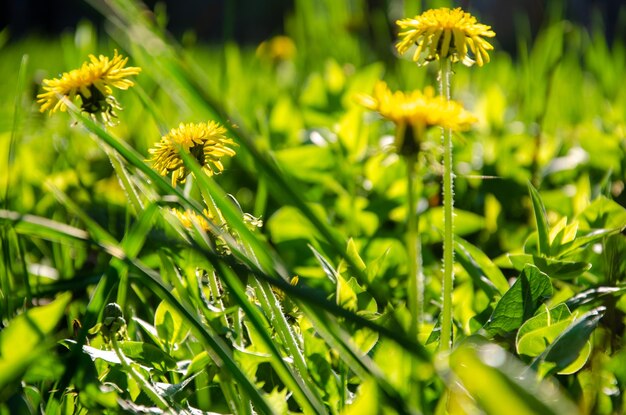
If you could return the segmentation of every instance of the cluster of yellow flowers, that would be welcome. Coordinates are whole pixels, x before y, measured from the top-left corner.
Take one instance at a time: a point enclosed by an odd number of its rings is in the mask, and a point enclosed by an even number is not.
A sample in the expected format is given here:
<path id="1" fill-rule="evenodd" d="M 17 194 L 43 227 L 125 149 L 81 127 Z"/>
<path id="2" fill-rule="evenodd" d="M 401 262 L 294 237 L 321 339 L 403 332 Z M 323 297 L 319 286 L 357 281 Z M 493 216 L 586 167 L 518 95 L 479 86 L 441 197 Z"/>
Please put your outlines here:
<path id="1" fill-rule="evenodd" d="M 413 18 L 398 20 L 397 24 L 402 30 L 399 34 L 400 39 L 395 48 L 403 55 L 415 44 L 416 48 L 411 59 L 421 64 L 436 60 L 450 59 L 452 63 L 460 61 L 469 66 L 475 62 L 469 57 L 469 50 L 475 57 L 476 63 L 480 66 L 489 61 L 488 51 L 494 47 L 483 38 L 496 36 L 489 26 L 477 23 L 476 18 L 460 9 L 441 8 L 427 11 Z M 390 91 L 384 82 L 378 82 L 375 87 L 372 95 L 361 95 L 356 98 L 366 108 L 376 111 L 396 125 L 396 151 L 404 155 L 410 155 L 418 151 L 426 130 L 432 127 L 441 127 L 454 131 L 462 131 L 469 128 L 477 119 L 464 109 L 461 104 L 441 96 L 435 96 L 433 88 L 427 88 L 423 91 L 414 91 L 406 93 L 400 91 L 394 92 Z M 410 143 L 405 142 L 407 136 L 413 138 L 414 142 Z"/>
<path id="2" fill-rule="evenodd" d="M 47 111 L 51 114 L 58 110 L 63 112 L 67 111 L 68 105 L 79 103 L 80 110 L 95 118 L 100 117 L 104 124 L 113 125 L 116 117 L 115 110 L 121 110 L 121 106 L 113 95 L 113 89 L 126 90 L 135 83 L 128 78 L 141 72 L 140 67 L 125 67 L 128 59 L 118 54 L 116 50 L 112 59 L 102 55 L 98 57 L 90 54 L 88 62 L 84 62 L 81 67 L 62 74 L 59 78 L 43 80 L 43 92 L 37 96 L 41 112 Z M 225 169 L 221 159 L 226 156 L 234 156 L 236 143 L 226 136 L 227 130 L 215 121 L 195 123 L 182 123 L 176 128 L 171 129 L 150 151 L 151 156 L 150 161 L 155 169 L 163 176 L 171 174 L 172 187 L 184 182 L 190 173 L 189 167 L 185 166 L 181 152 L 189 153 L 199 164 L 205 173 L 210 176 L 220 173 Z M 182 212 L 172 209 L 175 215 L 185 227 L 191 229 L 196 224 L 205 232 L 212 231 L 207 219 L 215 223 L 215 219 L 206 209 L 201 216 L 191 211 Z M 263 222 L 245 213 L 243 220 L 254 227 L 260 226 Z"/>

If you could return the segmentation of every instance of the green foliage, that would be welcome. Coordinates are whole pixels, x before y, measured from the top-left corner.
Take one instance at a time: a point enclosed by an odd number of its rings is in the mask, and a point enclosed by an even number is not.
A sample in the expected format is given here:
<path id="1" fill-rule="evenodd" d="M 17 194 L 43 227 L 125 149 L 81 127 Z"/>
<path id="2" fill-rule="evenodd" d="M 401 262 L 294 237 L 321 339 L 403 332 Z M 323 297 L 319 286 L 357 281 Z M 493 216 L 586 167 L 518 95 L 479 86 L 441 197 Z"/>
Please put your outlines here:
<path id="1" fill-rule="evenodd" d="M 626 217 L 624 183 L 626 93 L 619 85 L 626 47 L 619 38 L 610 46 L 597 30 L 584 29 L 553 15 L 534 41 L 519 40 L 519 56 L 509 56 L 497 46 L 489 64 L 478 70 L 455 66 L 453 93 L 481 120 L 474 130 L 454 139 L 456 277 L 453 294 L 454 346 L 448 354 L 434 351 L 440 331 L 442 224 L 439 131 L 427 135 L 417 166 L 416 194 L 424 280 L 424 322 L 413 337 L 407 303 L 409 263 L 405 237 L 408 199 L 405 161 L 388 148 L 394 126 L 357 106 L 354 95 L 370 92 L 379 78 L 404 90 L 436 83 L 434 72 L 393 56 L 389 50 L 395 40 L 388 29 L 399 12 L 360 1 L 297 1 L 286 19 L 286 33 L 294 42 L 296 55 L 268 59 L 255 45 L 178 43 L 163 31 L 164 10 L 155 10 L 157 20 L 139 2 L 120 1 L 90 2 L 110 22 L 105 36 L 87 21 L 56 41 L 32 38 L 6 42 L 1 31 L 0 90 L 6 98 L 0 107 L 0 193 L 0 413 L 273 413 L 277 414 L 460 413 L 623 413 L 626 357 L 623 347 L 626 280 Z M 80 66 L 89 53 L 110 55 L 116 48 L 142 69 L 134 87 L 117 95 L 122 106 L 117 125 L 105 127 L 70 104 L 67 113 L 41 114 L 33 99 L 41 90 L 41 80 Z M 223 124 L 239 147 L 221 175 L 206 177 L 194 157 L 181 155 L 192 174 L 175 188 L 148 163 L 150 149 L 172 126 L 211 119 Z M 186 228 L 170 209 L 193 212 L 209 222 L 205 229 L 198 220 Z M 404 1 L 409 14 L 441 2 Z"/>

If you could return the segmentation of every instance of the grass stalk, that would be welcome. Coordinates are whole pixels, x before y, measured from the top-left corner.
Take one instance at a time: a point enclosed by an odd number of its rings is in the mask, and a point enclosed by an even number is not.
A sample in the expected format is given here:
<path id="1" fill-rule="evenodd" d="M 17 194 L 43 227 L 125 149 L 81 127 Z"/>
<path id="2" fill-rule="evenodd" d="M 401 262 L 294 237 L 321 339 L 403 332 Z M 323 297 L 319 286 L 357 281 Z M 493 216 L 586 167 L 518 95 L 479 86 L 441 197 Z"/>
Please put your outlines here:
<path id="1" fill-rule="evenodd" d="M 442 307 L 441 330 L 440 344 L 439 347 L 440 351 L 446 351 L 450 349 L 452 344 L 452 292 L 454 275 L 453 268 L 454 264 L 453 219 L 454 214 L 453 209 L 453 197 L 452 136 L 450 128 L 442 128 L 443 160 L 443 197 L 444 219 L 443 258 Z M 440 94 L 450 101 L 450 87 L 451 63 L 449 59 L 440 59 L 439 82 Z"/>

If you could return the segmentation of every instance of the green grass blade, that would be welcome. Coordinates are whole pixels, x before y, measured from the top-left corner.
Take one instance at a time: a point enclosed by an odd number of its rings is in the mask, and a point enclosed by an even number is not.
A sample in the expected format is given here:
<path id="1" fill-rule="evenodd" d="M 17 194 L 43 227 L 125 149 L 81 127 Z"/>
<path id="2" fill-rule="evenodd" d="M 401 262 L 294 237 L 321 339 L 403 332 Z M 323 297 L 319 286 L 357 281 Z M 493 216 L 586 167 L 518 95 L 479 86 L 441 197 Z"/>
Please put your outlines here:
<path id="1" fill-rule="evenodd" d="M 129 174 L 124 166 L 120 157 L 117 153 L 113 152 L 108 148 L 104 146 L 105 151 L 109 157 L 110 161 L 119 180 L 119 182 L 127 197 L 131 208 L 134 214 L 137 215 L 142 211 L 144 207 L 142 202 Z"/>
<path id="2" fill-rule="evenodd" d="M 15 146 L 18 136 L 18 129 L 20 124 L 22 109 L 22 101 L 26 83 L 26 72 L 28 61 L 28 55 L 23 55 L 20 65 L 17 82 L 16 93 L 14 104 L 14 112 L 11 132 L 9 145 L 7 165 L 6 184 L 3 203 L 3 208 L 7 210 L 10 196 L 11 178 L 11 168 L 13 164 L 15 155 Z"/>
<path id="3" fill-rule="evenodd" d="M 528 186 L 533 208 L 533 210 L 537 228 L 539 254 L 543 256 L 549 257 L 551 253 L 549 235 L 549 229 L 547 216 L 545 208 L 539 193 L 532 184 L 528 183 Z"/>

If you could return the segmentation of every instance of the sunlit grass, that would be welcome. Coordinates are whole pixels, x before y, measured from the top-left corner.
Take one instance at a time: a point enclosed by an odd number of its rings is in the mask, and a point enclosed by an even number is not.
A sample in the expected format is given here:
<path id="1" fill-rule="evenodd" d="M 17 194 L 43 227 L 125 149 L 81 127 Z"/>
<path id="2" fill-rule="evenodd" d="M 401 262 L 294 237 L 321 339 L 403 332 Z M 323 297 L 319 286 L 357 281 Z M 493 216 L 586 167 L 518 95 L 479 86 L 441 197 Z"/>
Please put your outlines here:
<path id="1" fill-rule="evenodd" d="M 253 45 L 178 45 L 129 1 L 94 2 L 110 23 L 100 37 L 88 22 L 58 39 L 29 39 L 2 45 L 0 125 L 0 215 L 0 413 L 140 413 L 145 408 L 175 413 L 419 413 L 484 411 L 488 413 L 618 413 L 623 410 L 623 365 L 625 242 L 624 182 L 626 93 L 619 85 L 626 45 L 618 41 L 609 47 L 598 33 L 555 19 L 514 57 L 496 48 L 480 71 L 454 66 L 452 97 L 479 118 L 474 129 L 454 137 L 455 207 L 454 249 L 456 258 L 452 310 L 454 345 L 449 353 L 436 352 L 440 337 L 443 210 L 441 206 L 442 151 L 437 130 L 424 135 L 410 195 L 404 161 L 393 149 L 394 125 L 358 105 L 357 95 L 370 94 L 381 78 L 394 90 L 409 90 L 437 84 L 437 72 L 391 56 L 394 38 L 382 49 L 345 22 L 366 18 L 342 2 L 328 1 L 319 9 L 299 0 L 285 28 L 295 50 L 267 57 Z M 91 54 L 112 56 L 116 49 L 141 69 L 132 88 L 114 93 L 121 107 L 114 125 L 105 126 L 70 102 L 66 113 L 40 114 L 36 99 L 43 81 L 77 67 Z M 210 121 L 219 123 L 236 150 L 207 176 L 199 153 L 176 146 L 185 175 L 172 180 L 170 169 L 155 170 L 149 150 L 175 126 Z M 418 207 L 424 278 L 421 331 L 415 339 L 408 303 L 407 205 Z M 378 33 L 391 20 L 378 14 L 369 23 Z"/>

